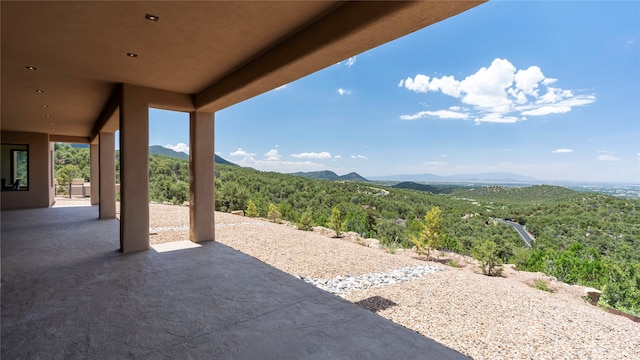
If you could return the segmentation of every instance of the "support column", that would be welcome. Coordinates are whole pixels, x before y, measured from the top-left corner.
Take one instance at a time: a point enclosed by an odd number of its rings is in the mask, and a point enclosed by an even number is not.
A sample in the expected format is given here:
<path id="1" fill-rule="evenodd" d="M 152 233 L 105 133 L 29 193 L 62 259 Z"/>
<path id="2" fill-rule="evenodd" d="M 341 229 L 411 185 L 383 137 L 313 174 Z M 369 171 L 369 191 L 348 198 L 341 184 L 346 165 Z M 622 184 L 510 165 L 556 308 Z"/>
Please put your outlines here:
<path id="1" fill-rule="evenodd" d="M 115 133 L 100 132 L 99 137 L 99 174 L 98 178 L 99 198 L 99 215 L 100 219 L 110 219 L 116 217 L 115 173 Z M 93 183 L 92 185 L 92 195 L 93 193 Z M 91 174 L 93 180 L 93 171 Z M 93 196 L 92 203 L 93 205 Z"/>
<path id="2" fill-rule="evenodd" d="M 120 217 L 120 250 L 124 253 L 149 249 L 149 133 L 148 102 L 144 94 L 144 89 L 134 86 L 125 84 L 123 88 L 122 99 L 120 107 L 120 171 L 121 183 L 120 196 L 121 200 Z"/>
<path id="3" fill-rule="evenodd" d="M 99 155 L 99 144 L 90 144 L 90 182 L 91 186 L 90 199 L 91 205 L 99 205 L 99 183 L 100 185 L 99 177 L 100 171 L 99 164 L 100 166 Z"/>
<path id="4" fill-rule="evenodd" d="M 212 241 L 215 237 L 214 230 L 214 113 L 190 112 L 190 147 L 189 151 L 190 191 L 190 239 L 194 242 Z"/>

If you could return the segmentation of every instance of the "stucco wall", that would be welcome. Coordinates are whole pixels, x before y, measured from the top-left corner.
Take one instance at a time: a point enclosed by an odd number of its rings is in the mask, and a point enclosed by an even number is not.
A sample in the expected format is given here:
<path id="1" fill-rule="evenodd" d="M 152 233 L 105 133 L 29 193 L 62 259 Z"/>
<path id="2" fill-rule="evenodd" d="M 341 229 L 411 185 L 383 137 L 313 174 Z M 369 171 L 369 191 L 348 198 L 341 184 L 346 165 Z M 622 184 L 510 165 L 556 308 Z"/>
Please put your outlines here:
<path id="1" fill-rule="evenodd" d="M 48 134 L 40 133 L 13 132 L 5 131 L 1 133 L 1 143 L 25 144 L 29 146 L 29 173 L 28 177 L 29 186 L 29 190 L 23 191 L 1 191 L 1 209 L 35 208 L 48 207 L 50 204 L 50 193 L 51 189 L 50 180 L 50 164 L 49 153 L 50 147 Z"/>

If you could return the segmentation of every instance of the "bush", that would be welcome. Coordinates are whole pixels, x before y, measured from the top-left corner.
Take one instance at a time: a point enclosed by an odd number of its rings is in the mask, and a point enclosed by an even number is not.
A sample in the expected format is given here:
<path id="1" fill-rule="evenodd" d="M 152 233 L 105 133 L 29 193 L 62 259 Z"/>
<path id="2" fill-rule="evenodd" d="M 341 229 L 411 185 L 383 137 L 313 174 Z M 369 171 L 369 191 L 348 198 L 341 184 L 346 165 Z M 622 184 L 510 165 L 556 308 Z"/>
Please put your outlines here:
<path id="1" fill-rule="evenodd" d="M 282 215 L 275 205 L 272 202 L 269 206 L 268 217 L 268 219 L 275 223 L 280 221 L 282 217 Z"/>
<path id="2" fill-rule="evenodd" d="M 344 225 L 344 224 L 342 220 L 342 216 L 340 210 L 336 207 L 335 206 L 332 210 L 331 216 L 328 223 L 328 226 L 336 232 L 336 237 L 341 237 L 341 233 L 343 229 Z"/>
<path id="3" fill-rule="evenodd" d="M 298 224 L 298 228 L 301 230 L 308 231 L 312 230 L 313 224 L 313 216 L 312 212 L 309 209 L 303 213 L 300 218 Z"/>
<path id="4" fill-rule="evenodd" d="M 549 283 L 546 281 L 542 279 L 537 279 L 535 280 L 534 281 L 534 287 L 539 290 L 543 291 L 550 292 Z"/>
<path id="5" fill-rule="evenodd" d="M 426 254 L 429 258 L 431 249 L 438 249 L 442 247 L 441 223 L 442 221 L 440 208 L 436 206 L 427 212 L 422 223 L 422 229 L 418 237 L 412 235 L 411 238 L 412 243 L 416 246 L 416 252 L 420 255 Z"/>
<path id="6" fill-rule="evenodd" d="M 483 274 L 490 276 L 500 276 L 503 270 L 502 266 L 502 262 L 499 256 L 498 257 L 497 244 L 490 240 L 486 240 L 474 246 L 471 252 L 473 257 L 480 262 L 480 264 Z"/>
<path id="7" fill-rule="evenodd" d="M 249 200 L 248 203 L 247 210 L 246 208 L 245 214 L 247 217 L 251 217 L 253 218 L 258 216 L 258 214 L 256 206 L 253 200 Z"/>

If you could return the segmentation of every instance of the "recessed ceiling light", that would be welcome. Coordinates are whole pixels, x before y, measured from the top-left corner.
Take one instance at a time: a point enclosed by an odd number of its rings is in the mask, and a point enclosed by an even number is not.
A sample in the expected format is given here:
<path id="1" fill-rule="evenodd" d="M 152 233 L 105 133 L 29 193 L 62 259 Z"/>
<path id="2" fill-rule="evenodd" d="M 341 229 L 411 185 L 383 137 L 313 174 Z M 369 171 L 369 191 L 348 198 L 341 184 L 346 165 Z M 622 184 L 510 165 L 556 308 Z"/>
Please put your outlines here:
<path id="1" fill-rule="evenodd" d="M 55 132 L 55 128 L 52 128 L 52 132 Z"/>
<path id="2" fill-rule="evenodd" d="M 26 66 L 26 69 L 31 70 L 37 70 L 37 68 L 33 66 Z"/>
<path id="3" fill-rule="evenodd" d="M 44 93 L 44 90 L 38 89 L 34 90 L 38 93 Z"/>
<path id="4" fill-rule="evenodd" d="M 138 54 L 130 52 L 126 54 L 128 57 L 137 58 L 138 56 Z"/>
<path id="5" fill-rule="evenodd" d="M 50 122 L 49 125 L 52 126 L 55 124 L 52 122 Z"/>
<path id="6" fill-rule="evenodd" d="M 49 106 L 45 104 L 44 104 L 42 105 L 41 106 L 41 107 L 46 108 Z"/>
<path id="7" fill-rule="evenodd" d="M 159 18 L 158 16 L 147 13 L 145 16 L 145 19 L 156 22 L 160 19 Z"/>
<path id="8" fill-rule="evenodd" d="M 51 118 L 51 115 L 50 114 L 46 114 L 46 118 Z"/>

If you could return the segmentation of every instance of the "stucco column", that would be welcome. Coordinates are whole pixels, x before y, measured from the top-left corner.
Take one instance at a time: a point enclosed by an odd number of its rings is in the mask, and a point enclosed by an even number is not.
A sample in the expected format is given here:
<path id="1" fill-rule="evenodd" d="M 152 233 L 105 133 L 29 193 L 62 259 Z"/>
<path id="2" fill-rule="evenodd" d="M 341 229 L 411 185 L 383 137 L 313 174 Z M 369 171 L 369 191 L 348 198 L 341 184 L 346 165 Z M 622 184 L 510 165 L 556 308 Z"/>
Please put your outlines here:
<path id="1" fill-rule="evenodd" d="M 143 88 L 125 84 L 123 86 L 122 99 L 120 107 L 120 170 L 121 184 L 120 195 L 121 201 L 120 216 L 120 251 L 129 252 L 145 250 L 149 248 L 149 139 L 148 101 Z"/>
<path id="2" fill-rule="evenodd" d="M 189 151 L 190 191 L 190 239 L 194 242 L 198 242 L 214 240 L 215 236 L 214 229 L 214 113 L 190 112 L 190 147 Z"/>
<path id="3" fill-rule="evenodd" d="M 91 205 L 99 205 L 99 183 L 100 185 L 99 176 L 100 172 L 99 163 L 99 144 L 90 144 L 90 182 L 91 186 L 90 199 Z"/>
<path id="4" fill-rule="evenodd" d="M 115 133 L 100 132 L 99 137 L 99 174 L 98 178 L 99 198 L 99 215 L 100 219 L 108 219 L 115 218 L 116 214 L 115 176 Z"/>

